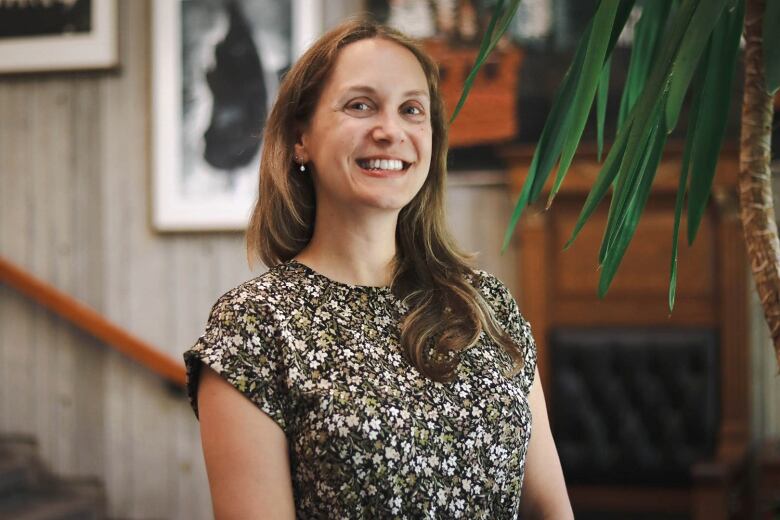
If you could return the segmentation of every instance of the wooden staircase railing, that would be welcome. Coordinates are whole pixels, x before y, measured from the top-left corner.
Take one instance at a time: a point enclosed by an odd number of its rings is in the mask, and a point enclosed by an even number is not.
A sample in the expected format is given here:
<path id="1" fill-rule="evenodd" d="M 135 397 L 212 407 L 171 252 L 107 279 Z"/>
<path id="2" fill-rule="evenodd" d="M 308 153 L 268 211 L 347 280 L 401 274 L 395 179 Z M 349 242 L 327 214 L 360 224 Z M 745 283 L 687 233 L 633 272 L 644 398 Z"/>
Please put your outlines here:
<path id="1" fill-rule="evenodd" d="M 0 256 L 0 282 L 13 288 L 111 347 L 144 366 L 178 387 L 184 387 L 186 379 L 183 363 L 176 360 L 150 344 L 134 336 L 79 301 L 31 275 Z"/>

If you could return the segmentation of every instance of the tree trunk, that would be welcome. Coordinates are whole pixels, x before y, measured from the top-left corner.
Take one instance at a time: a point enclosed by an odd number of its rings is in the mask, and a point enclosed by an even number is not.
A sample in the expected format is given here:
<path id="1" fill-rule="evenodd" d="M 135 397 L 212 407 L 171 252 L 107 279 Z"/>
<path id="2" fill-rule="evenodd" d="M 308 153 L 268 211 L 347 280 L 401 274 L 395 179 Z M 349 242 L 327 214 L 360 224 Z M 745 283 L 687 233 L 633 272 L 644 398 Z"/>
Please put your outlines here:
<path id="1" fill-rule="evenodd" d="M 771 172 L 769 167 L 771 150 L 771 127 L 773 112 L 772 98 L 767 90 L 764 74 L 762 43 L 763 15 L 765 7 L 765 0 L 747 0 L 745 23 L 745 70 L 741 128 L 739 187 L 740 213 L 748 254 L 753 276 L 773 342 L 779 369 L 780 365 L 780 245 L 774 211 Z"/>

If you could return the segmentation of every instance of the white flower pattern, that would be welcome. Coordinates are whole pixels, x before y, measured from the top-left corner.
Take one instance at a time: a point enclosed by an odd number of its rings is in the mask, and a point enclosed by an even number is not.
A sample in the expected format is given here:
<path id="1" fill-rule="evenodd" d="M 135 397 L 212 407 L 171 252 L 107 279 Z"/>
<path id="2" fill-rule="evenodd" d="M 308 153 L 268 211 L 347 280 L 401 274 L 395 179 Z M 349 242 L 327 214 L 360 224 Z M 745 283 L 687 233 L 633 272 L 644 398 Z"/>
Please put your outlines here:
<path id="1" fill-rule="evenodd" d="M 468 518 L 517 519 L 526 455 L 531 429 L 531 416 L 527 399 L 536 366 L 536 350 L 529 323 L 520 314 L 514 299 L 499 278 L 477 269 L 469 281 L 480 290 L 504 328 L 523 350 L 525 366 L 513 379 L 503 375 L 511 366 L 511 357 L 483 333 L 476 344 L 462 353 L 455 380 L 445 385 L 426 379 L 401 353 L 399 323 L 408 309 L 388 288 L 349 285 L 331 280 L 292 259 L 225 293 L 215 302 L 204 333 L 184 355 L 190 403 L 197 417 L 197 380 L 201 362 L 207 364 L 247 397 L 282 428 L 288 441 L 297 518 Z"/>

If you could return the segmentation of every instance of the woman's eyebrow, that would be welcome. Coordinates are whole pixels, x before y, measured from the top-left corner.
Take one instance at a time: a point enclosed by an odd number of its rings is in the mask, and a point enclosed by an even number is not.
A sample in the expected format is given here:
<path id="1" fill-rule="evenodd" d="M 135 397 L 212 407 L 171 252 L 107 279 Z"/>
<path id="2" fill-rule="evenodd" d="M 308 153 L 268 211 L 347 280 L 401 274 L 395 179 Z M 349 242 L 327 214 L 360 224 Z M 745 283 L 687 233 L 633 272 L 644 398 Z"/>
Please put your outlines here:
<path id="1" fill-rule="evenodd" d="M 354 92 L 361 92 L 376 95 L 377 91 L 372 87 L 365 85 L 355 85 L 348 87 L 345 91 L 345 93 Z M 413 89 L 415 90 L 410 90 L 402 94 L 403 97 L 412 96 L 423 96 L 428 98 L 430 97 L 427 91 L 419 89 Z"/>

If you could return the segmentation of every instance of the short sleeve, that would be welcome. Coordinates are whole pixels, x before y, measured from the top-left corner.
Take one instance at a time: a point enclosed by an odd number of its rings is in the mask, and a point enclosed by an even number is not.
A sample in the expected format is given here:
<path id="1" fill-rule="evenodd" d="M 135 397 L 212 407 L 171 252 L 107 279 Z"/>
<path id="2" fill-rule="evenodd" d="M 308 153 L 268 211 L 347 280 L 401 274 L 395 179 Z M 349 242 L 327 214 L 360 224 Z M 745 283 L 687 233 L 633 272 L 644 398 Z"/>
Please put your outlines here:
<path id="1" fill-rule="evenodd" d="M 187 376 L 187 395 L 195 415 L 199 418 L 197 394 L 201 363 L 210 367 L 275 421 L 286 432 L 288 411 L 285 368 L 279 346 L 278 324 L 274 320 L 273 311 L 245 288 L 239 287 L 229 291 L 217 300 L 212 309 L 203 334 L 192 347 L 183 354 Z"/>
<path id="2" fill-rule="evenodd" d="M 515 377 L 520 379 L 523 391 L 528 394 L 533 383 L 537 364 L 537 353 L 536 344 L 531 329 L 531 325 L 521 314 L 515 299 L 505 284 L 493 275 L 484 271 L 477 270 L 480 280 L 480 289 L 493 308 L 496 318 L 500 324 L 523 353 L 524 365 L 522 369 Z"/>
<path id="3" fill-rule="evenodd" d="M 524 362 L 524 366 L 521 372 L 523 380 L 523 390 L 527 395 L 529 392 L 534 380 L 537 362 L 537 353 L 536 344 L 531 329 L 531 325 L 522 315 L 519 311 L 516 301 L 508 289 L 504 286 L 504 301 L 507 311 L 505 329 L 516 344 L 520 345 L 522 349 Z"/>

